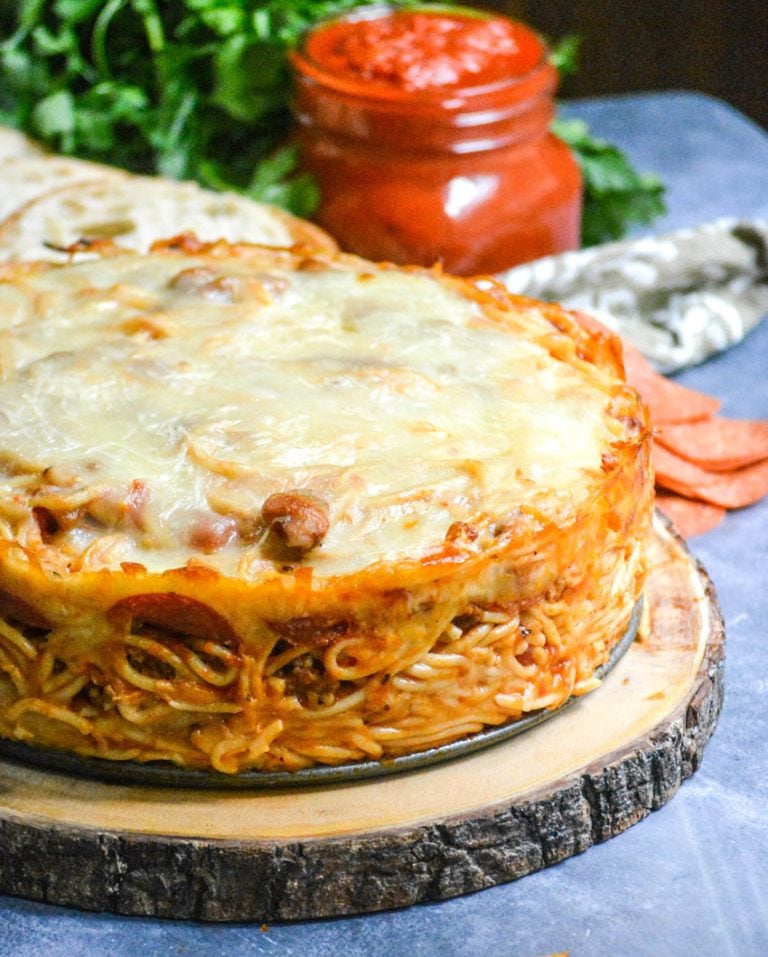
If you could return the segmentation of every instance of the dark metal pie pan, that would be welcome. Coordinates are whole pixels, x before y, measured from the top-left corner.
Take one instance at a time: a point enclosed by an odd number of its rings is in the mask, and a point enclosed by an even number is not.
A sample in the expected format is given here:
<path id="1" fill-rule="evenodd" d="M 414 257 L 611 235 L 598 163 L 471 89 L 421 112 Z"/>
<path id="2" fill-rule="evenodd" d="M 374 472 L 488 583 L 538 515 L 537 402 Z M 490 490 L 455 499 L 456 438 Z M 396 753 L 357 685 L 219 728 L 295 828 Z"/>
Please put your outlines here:
<path id="1" fill-rule="evenodd" d="M 187 769 L 164 762 L 117 761 L 83 756 L 61 750 L 37 747 L 9 739 L 0 738 L 0 755 L 19 762 L 44 769 L 121 785 L 133 785 L 220 790 L 241 789 L 254 791 L 342 785 L 419 769 L 468 755 L 519 735 L 560 714 L 579 699 L 571 698 L 556 709 L 537 712 L 513 722 L 487 728 L 463 739 L 434 748 L 381 761 L 365 761 L 333 766 L 318 766 L 294 771 L 263 772 L 252 770 L 230 775 L 214 771 Z M 642 598 L 635 607 L 625 634 L 614 647 L 608 660 L 595 672 L 601 679 L 614 667 L 627 651 L 636 637 L 642 612 Z"/>

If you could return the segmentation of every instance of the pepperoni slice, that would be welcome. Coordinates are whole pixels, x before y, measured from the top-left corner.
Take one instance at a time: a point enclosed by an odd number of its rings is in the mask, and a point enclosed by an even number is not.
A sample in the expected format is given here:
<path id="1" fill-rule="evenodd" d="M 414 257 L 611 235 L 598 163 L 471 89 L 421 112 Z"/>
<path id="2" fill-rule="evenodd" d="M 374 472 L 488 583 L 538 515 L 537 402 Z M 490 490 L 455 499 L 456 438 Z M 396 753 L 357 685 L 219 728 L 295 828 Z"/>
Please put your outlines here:
<path id="1" fill-rule="evenodd" d="M 270 627 L 283 639 L 295 647 L 313 646 L 320 647 L 325 647 L 347 635 L 351 627 L 350 621 L 344 619 L 335 621 L 330 621 L 313 617 L 304 617 L 278 621 L 269 621 Z"/>
<path id="2" fill-rule="evenodd" d="M 39 631 L 50 631 L 53 626 L 44 615 L 39 612 L 25 600 L 3 589 L 0 589 L 0 614 L 7 622 Z"/>
<path id="3" fill-rule="evenodd" d="M 687 498 L 671 492 L 660 490 L 656 496 L 656 502 L 658 509 L 669 518 L 679 533 L 686 539 L 709 531 L 718 525 L 723 519 L 726 512 L 724 508 L 707 503 Z"/>
<path id="4" fill-rule="evenodd" d="M 768 460 L 734 471 L 723 473 L 708 471 L 656 444 L 654 451 L 654 461 L 657 484 L 669 490 L 725 508 L 740 508 L 753 504 L 768 493 Z"/>
<path id="5" fill-rule="evenodd" d="M 220 615 L 203 602 L 184 595 L 173 593 L 153 593 L 130 596 L 117 602 L 109 611 L 109 618 L 117 622 L 128 622 L 131 630 L 138 630 L 143 626 L 148 626 L 168 632 L 178 637 L 188 636 L 214 640 L 223 644 L 234 645 L 237 641 L 237 635 L 231 625 Z"/>
<path id="6" fill-rule="evenodd" d="M 667 424 L 660 428 L 656 441 L 678 455 L 710 471 L 727 472 L 768 459 L 768 421 L 738 420 L 717 417 L 697 422 L 682 424 Z"/>

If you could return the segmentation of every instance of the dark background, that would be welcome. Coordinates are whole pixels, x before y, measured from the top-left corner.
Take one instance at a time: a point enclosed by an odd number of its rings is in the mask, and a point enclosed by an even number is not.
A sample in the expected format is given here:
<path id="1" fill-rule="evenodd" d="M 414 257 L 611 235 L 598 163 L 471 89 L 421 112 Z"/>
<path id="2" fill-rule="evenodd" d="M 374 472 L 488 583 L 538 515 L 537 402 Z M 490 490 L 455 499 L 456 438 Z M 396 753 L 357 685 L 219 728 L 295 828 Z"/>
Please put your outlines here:
<path id="1" fill-rule="evenodd" d="M 768 129 L 768 0 L 489 0 L 475 5 L 493 8 L 525 21 L 552 40 L 572 32 L 582 37 L 579 73 L 566 80 L 560 94 L 565 98 L 648 90 L 685 89 L 717 95 Z"/>

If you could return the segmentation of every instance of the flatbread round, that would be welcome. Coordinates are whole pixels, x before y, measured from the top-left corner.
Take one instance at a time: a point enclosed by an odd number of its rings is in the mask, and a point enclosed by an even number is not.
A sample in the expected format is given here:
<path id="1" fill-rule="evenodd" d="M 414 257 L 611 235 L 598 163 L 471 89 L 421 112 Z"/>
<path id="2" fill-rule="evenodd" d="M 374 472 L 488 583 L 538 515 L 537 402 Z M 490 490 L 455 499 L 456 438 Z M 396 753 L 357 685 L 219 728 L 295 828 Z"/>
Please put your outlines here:
<path id="1" fill-rule="evenodd" d="M 59 188 L 98 179 L 126 177 L 125 173 L 115 168 L 68 157 L 33 155 L 16 156 L 0 161 L 0 220 L 4 220 L 31 201 Z"/>
<path id="2" fill-rule="evenodd" d="M 0 258 L 9 261 L 38 260 L 61 260 L 61 255 L 55 250 L 66 248 L 80 239 L 110 239 L 120 246 L 145 252 L 159 238 L 190 231 L 203 241 L 227 240 L 231 242 L 248 242 L 273 246 L 289 246 L 300 242 L 328 252 L 336 248 L 333 240 L 320 229 L 279 209 L 230 193 L 220 193 L 205 189 L 194 183 L 126 175 L 122 177 L 98 178 L 52 190 L 26 204 L 0 225 Z"/>
<path id="3" fill-rule="evenodd" d="M 0 127 L 0 161 L 15 157 L 28 156 L 41 156 L 45 155 L 41 147 L 22 133 L 9 127 Z"/>

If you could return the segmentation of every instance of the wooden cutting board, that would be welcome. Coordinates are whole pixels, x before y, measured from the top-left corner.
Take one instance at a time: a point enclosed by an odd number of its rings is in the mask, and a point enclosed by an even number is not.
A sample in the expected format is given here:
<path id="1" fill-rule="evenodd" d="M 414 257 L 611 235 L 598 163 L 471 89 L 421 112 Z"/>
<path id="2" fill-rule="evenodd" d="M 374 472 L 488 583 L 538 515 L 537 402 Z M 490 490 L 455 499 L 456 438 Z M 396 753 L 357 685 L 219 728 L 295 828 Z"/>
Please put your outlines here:
<path id="1" fill-rule="evenodd" d="M 703 748 L 714 729 L 722 705 L 723 625 L 709 578 L 676 537 L 659 522 L 652 545 L 653 569 L 646 594 L 650 625 L 597 690 L 544 724 L 484 751 L 423 770 L 339 786 L 273 792 L 207 791 L 107 784 L 24 766 L 8 759 L 0 761 L 0 891 L 41 901 L 126 914 L 209 920 L 282 920 L 367 912 L 460 895 L 514 879 L 567 858 L 617 834 L 665 803 L 699 766 Z"/>

